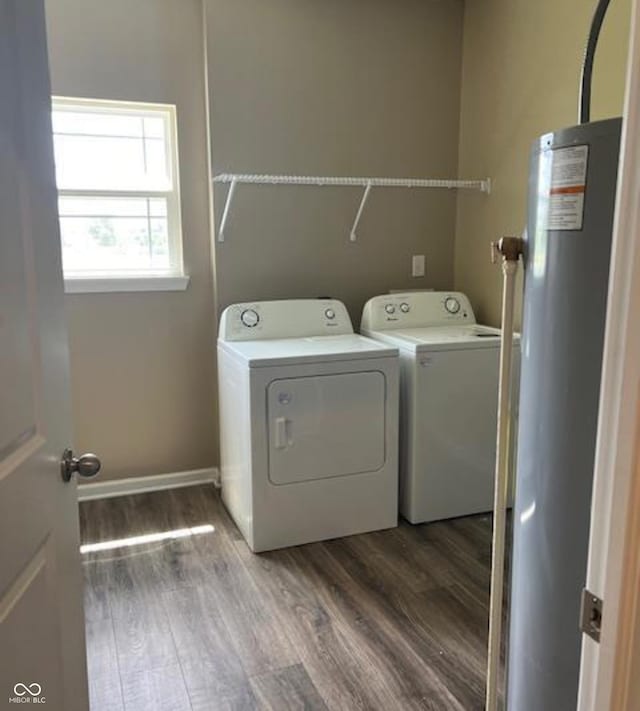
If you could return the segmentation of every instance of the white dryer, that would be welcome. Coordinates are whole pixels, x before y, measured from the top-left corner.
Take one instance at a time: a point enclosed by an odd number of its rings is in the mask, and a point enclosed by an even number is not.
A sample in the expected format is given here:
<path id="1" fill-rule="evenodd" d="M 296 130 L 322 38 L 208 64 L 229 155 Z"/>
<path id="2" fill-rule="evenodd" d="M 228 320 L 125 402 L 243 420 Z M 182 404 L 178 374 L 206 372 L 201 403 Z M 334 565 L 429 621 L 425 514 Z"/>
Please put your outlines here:
<path id="1" fill-rule="evenodd" d="M 308 299 L 237 304 L 224 309 L 219 326 L 218 355 L 221 444 L 221 480 L 223 501 L 252 550 L 257 552 L 396 526 L 398 511 L 398 425 L 399 371 L 397 348 L 354 334 L 346 307 L 337 300 Z"/>
<path id="2" fill-rule="evenodd" d="M 493 505 L 497 412 L 500 333 L 498 329 L 477 325 L 468 297 L 458 292 L 411 292 L 374 297 L 364 306 L 360 332 L 379 341 L 399 348 L 401 364 L 400 467 L 400 513 L 411 522 L 418 523 L 490 511 Z M 514 352 L 514 383 L 519 379 L 519 340 L 516 336 Z"/>

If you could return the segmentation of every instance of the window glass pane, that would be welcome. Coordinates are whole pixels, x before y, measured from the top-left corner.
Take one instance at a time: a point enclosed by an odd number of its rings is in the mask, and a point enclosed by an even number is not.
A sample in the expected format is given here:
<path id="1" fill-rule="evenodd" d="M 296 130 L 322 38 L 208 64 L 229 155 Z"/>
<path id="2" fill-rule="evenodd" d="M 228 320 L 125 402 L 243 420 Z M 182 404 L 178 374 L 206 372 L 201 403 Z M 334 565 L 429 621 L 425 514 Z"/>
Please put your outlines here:
<path id="1" fill-rule="evenodd" d="M 148 139 L 144 141 L 145 151 L 145 168 L 147 176 L 162 176 L 166 183 L 170 178 L 167 167 L 166 154 L 166 148 L 164 142 L 157 139 Z"/>
<path id="2" fill-rule="evenodd" d="M 107 189 L 116 190 L 139 189 L 170 189 L 170 182 L 167 168 L 163 143 L 156 139 L 148 140 L 114 137 L 76 136 L 54 134 L 54 143 L 57 185 L 61 189 Z M 154 149 L 148 149 L 153 143 Z"/>
<path id="3" fill-rule="evenodd" d="M 164 127 L 164 119 L 155 117 L 148 118 L 144 118 L 144 130 L 145 136 L 152 138 L 156 138 L 164 140 L 165 136 Z"/>
<path id="4" fill-rule="evenodd" d="M 59 201 L 60 221 L 64 269 L 66 273 L 84 274 L 117 273 L 132 273 L 150 271 L 168 271 L 171 266 L 168 232 L 168 222 L 166 217 L 151 217 L 151 205 L 157 213 L 166 212 L 166 200 L 158 198 L 89 198 L 61 197 Z"/>
<path id="5" fill-rule="evenodd" d="M 168 148 L 166 130 L 167 114 L 163 112 L 156 116 L 142 112 L 138 115 L 120 112 L 116 109 L 106 109 L 101 111 L 81 110 L 59 107 L 54 109 L 52 113 L 57 182 L 60 189 L 161 190 L 171 189 L 170 168 L 167 162 Z"/>
<path id="6" fill-rule="evenodd" d="M 152 203 L 154 212 L 158 213 L 164 208 L 166 216 L 166 199 L 162 198 L 149 199 L 144 197 L 137 198 L 123 197 L 102 197 L 98 198 L 90 197 L 59 197 L 59 212 L 61 216 L 124 216 L 147 217 L 147 205 Z"/>
<path id="7" fill-rule="evenodd" d="M 52 116 L 53 132 L 57 133 L 108 136 L 116 136 L 143 137 L 143 125 L 141 117 L 112 112 L 106 113 L 102 112 L 80 111 L 54 109 Z"/>
<path id="8" fill-rule="evenodd" d="M 149 200 L 150 210 L 150 215 L 156 217 L 167 217 L 167 200 L 163 198 L 156 199 L 154 198 Z"/>
<path id="9" fill-rule="evenodd" d="M 169 245 L 168 241 L 167 222 L 166 218 L 155 218 L 150 220 L 151 254 L 151 263 L 153 268 L 158 270 L 169 269 L 170 265 Z"/>

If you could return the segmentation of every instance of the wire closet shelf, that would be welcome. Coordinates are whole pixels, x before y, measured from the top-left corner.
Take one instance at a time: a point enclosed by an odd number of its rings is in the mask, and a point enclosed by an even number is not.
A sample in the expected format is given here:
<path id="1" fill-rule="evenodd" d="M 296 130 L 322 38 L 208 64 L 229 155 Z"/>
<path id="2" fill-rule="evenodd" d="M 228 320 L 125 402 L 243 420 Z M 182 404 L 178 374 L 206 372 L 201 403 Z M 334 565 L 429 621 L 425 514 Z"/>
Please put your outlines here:
<path id="1" fill-rule="evenodd" d="M 490 179 L 470 180 L 461 180 L 410 178 L 310 176 L 254 174 L 240 174 L 224 173 L 213 177 L 213 183 L 230 184 L 218 232 L 218 242 L 224 242 L 232 202 L 238 184 L 308 186 L 325 187 L 329 186 L 360 187 L 365 188 L 350 233 L 350 242 L 357 241 L 357 229 L 372 188 L 424 188 L 477 190 L 488 194 L 491 189 Z"/>

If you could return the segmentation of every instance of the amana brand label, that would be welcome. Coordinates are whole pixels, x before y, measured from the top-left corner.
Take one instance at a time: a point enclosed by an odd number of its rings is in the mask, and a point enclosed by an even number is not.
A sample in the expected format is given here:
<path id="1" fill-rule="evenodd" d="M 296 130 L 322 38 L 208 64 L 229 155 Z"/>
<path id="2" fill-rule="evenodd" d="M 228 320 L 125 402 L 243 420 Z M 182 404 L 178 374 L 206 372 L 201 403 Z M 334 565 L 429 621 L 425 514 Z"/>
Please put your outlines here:
<path id="1" fill-rule="evenodd" d="M 549 203 L 548 230 L 581 230 L 583 222 L 584 202 L 586 183 L 588 153 L 589 149 L 588 145 L 581 145 L 557 149 L 552 151 L 552 164 Z"/>

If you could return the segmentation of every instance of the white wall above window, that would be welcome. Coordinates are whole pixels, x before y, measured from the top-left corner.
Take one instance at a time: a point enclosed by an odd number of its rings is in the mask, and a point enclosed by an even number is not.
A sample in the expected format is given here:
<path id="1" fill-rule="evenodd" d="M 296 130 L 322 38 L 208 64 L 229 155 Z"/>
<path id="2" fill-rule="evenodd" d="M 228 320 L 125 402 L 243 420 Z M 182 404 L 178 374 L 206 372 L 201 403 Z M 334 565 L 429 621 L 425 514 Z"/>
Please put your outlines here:
<path id="1" fill-rule="evenodd" d="M 183 268 L 176 121 L 175 107 L 168 105 L 54 97 L 52 117 L 64 276 L 68 291 L 123 291 L 185 289 L 186 281 Z"/>

